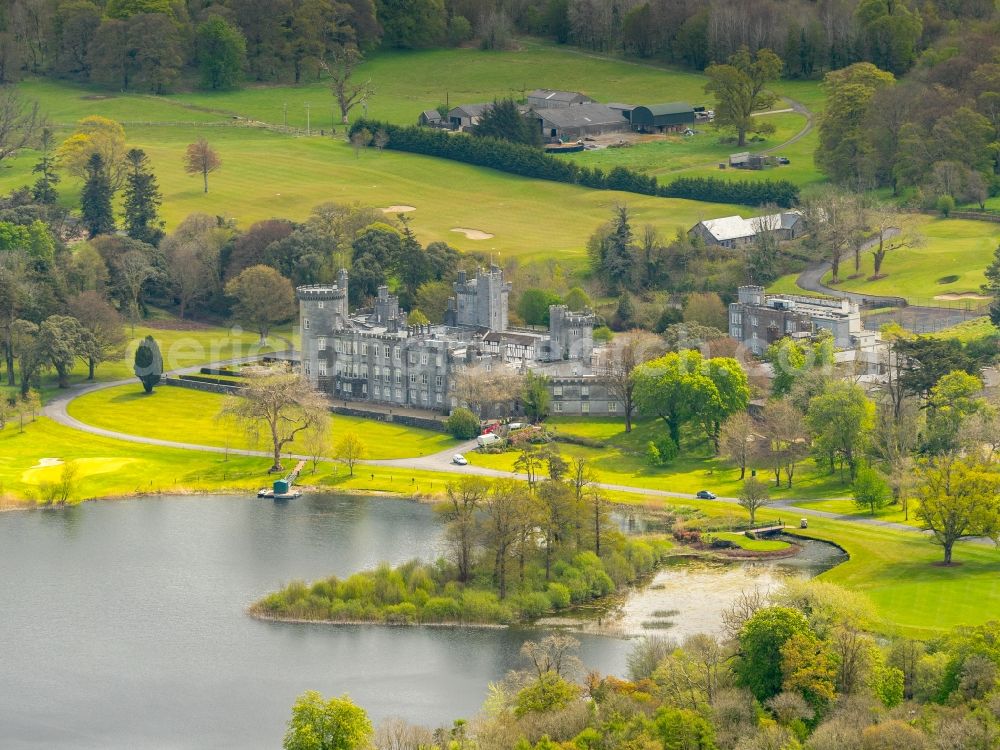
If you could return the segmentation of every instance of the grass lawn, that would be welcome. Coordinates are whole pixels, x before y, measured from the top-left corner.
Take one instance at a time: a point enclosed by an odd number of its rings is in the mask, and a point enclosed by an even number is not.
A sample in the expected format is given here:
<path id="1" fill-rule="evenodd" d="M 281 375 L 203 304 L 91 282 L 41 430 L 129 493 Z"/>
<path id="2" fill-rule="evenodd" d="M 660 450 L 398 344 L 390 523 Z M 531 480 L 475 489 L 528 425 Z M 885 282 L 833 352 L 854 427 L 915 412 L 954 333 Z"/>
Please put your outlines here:
<path id="1" fill-rule="evenodd" d="M 920 523 L 916 516 L 916 501 L 910 500 L 908 518 L 900 505 L 890 505 L 876 511 L 874 517 L 867 509 L 859 508 L 851 498 L 835 498 L 831 499 L 806 500 L 798 504 L 803 507 L 858 518 L 874 518 L 878 520 L 899 523 L 905 523 L 918 528 Z"/>
<path id="2" fill-rule="evenodd" d="M 870 597 L 885 620 L 883 630 L 917 638 L 927 638 L 959 625 L 978 624 L 997 619 L 1000 608 L 1000 551 L 993 547 L 963 543 L 956 546 L 955 559 L 958 564 L 946 568 L 937 564 L 942 557 L 941 550 L 926 538 L 871 526 L 810 518 L 808 536 L 836 542 L 850 554 L 850 560 L 823 574 L 822 579 L 865 594 Z M 764 517 L 774 516 L 770 510 Z"/>
<path id="3" fill-rule="evenodd" d="M 401 204 L 417 208 L 410 215 L 414 231 L 422 242 L 445 241 L 462 250 L 528 258 L 553 257 L 577 265 L 584 263 L 586 242 L 595 229 L 610 218 L 614 206 L 626 201 L 635 215 L 636 226 L 651 224 L 670 237 L 680 228 L 686 230 L 703 218 L 739 212 L 739 207 L 596 190 L 523 178 L 492 170 L 424 156 L 394 152 L 365 151 L 358 158 L 348 144 L 328 138 L 298 138 L 260 130 L 227 128 L 203 130 L 194 127 L 128 128 L 129 142 L 147 151 L 164 193 L 163 214 L 169 230 L 194 211 L 233 218 L 244 228 L 255 221 L 276 216 L 304 220 L 315 205 L 330 201 L 386 207 Z M 187 144 L 206 134 L 222 159 L 222 168 L 210 177 L 210 193 L 203 194 L 200 181 L 184 173 L 181 159 Z M 13 161 L 12 168 L 0 171 L 0 192 L 29 183 L 36 155 L 27 151 Z M 79 181 L 67 178 L 60 186 L 64 203 L 74 209 L 78 203 Z M 470 240 L 454 228 L 478 229 L 495 236 L 485 240 Z"/>
<path id="4" fill-rule="evenodd" d="M 694 136 L 668 135 L 645 136 L 643 143 L 626 148 L 607 148 L 570 154 L 560 157 L 574 161 L 581 166 L 601 168 L 607 170 L 615 166 L 623 166 L 658 177 L 665 182 L 674 176 L 673 172 L 694 167 L 708 167 L 718 172 L 717 163 L 727 161 L 729 155 L 738 149 L 732 142 L 722 142 L 721 133 L 706 125 L 697 125 Z M 767 121 L 776 125 L 777 131 L 765 139 L 752 145 L 753 150 L 769 148 L 786 141 L 803 128 L 806 121 L 805 116 L 795 113 L 781 113 L 767 116 Z M 727 172 L 723 175 L 730 178 L 757 178 L 757 173 Z M 783 169 L 767 172 L 768 176 L 786 176 Z"/>
<path id="5" fill-rule="evenodd" d="M 170 386 L 161 386 L 150 396 L 144 395 L 140 383 L 104 389 L 76 398 L 69 406 L 70 415 L 85 423 L 123 433 L 166 440 L 218 447 L 270 450 L 269 442 L 254 444 L 234 426 L 216 418 L 224 399 L 220 395 Z M 406 427 L 396 424 L 347 416 L 335 415 L 332 424 L 332 442 L 347 432 L 355 432 L 367 446 L 366 458 L 385 459 L 412 457 L 437 453 L 458 443 L 445 433 Z M 307 453 L 306 449 L 294 442 L 285 448 L 285 453 Z"/>
<path id="6" fill-rule="evenodd" d="M 887 255 L 883 267 L 884 278 L 874 281 L 866 280 L 872 273 L 872 256 L 867 252 L 863 257 L 861 278 L 843 280 L 837 287 L 856 292 L 905 297 L 912 304 L 925 304 L 937 306 L 964 306 L 965 302 L 939 299 L 943 295 L 980 294 L 980 288 L 985 280 L 983 271 L 990 262 L 1000 240 L 1000 224 L 969 220 L 945 219 L 917 216 L 913 218 L 918 232 L 924 239 L 918 247 L 897 250 Z M 843 278 L 853 270 L 852 259 L 842 264 L 841 274 Z M 829 283 L 831 275 L 827 274 L 823 283 Z"/>
<path id="7" fill-rule="evenodd" d="M 969 320 L 931 334 L 932 336 L 940 338 L 954 338 L 964 342 L 980 339 L 998 333 L 997 327 L 993 325 L 988 317 L 984 316 Z"/>
<path id="8" fill-rule="evenodd" d="M 77 462 L 78 480 L 70 497 L 71 501 L 142 493 L 239 489 L 254 489 L 265 483 L 270 462 L 265 459 L 232 457 L 227 461 L 220 455 L 139 445 L 81 433 L 41 417 L 26 426 L 22 434 L 12 423 L 0 431 L 0 497 L 37 498 L 40 483 L 59 481 L 62 467 L 52 464 L 52 459 Z"/>
<path id="9" fill-rule="evenodd" d="M 737 496 L 742 485 L 737 469 L 730 468 L 722 459 L 709 456 L 707 450 L 695 435 L 686 441 L 685 451 L 667 467 L 652 467 L 645 461 L 645 448 L 649 440 L 659 437 L 665 428 L 651 420 L 635 423 L 631 434 L 624 433 L 623 424 L 616 420 L 569 418 L 555 418 L 546 423 L 556 430 L 606 442 L 602 449 L 562 443 L 555 444 L 565 456 L 585 456 L 601 482 L 674 492 L 691 493 L 706 489 L 723 496 Z M 810 499 L 843 496 L 848 493 L 848 486 L 840 482 L 839 478 L 816 469 L 812 462 L 804 461 L 799 467 L 792 489 L 771 490 L 773 495 L 780 498 Z M 496 454 L 469 453 L 465 456 L 472 464 L 502 470 L 513 471 L 517 454 L 513 452 Z"/>
<path id="10" fill-rule="evenodd" d="M 788 542 L 774 539 L 751 539 L 742 533 L 736 532 L 712 532 L 711 536 L 720 539 L 731 542 L 735 544 L 743 550 L 766 552 L 786 549 L 790 546 Z"/>

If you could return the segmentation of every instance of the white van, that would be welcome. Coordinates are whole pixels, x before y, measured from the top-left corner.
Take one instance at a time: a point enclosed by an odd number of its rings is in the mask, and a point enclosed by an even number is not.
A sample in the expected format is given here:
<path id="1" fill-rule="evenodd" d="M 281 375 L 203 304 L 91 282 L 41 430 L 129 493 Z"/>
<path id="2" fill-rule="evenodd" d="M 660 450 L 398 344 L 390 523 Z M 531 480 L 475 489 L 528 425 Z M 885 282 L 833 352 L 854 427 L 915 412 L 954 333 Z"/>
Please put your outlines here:
<path id="1" fill-rule="evenodd" d="M 499 441 L 501 439 L 496 435 L 491 433 L 479 435 L 477 439 L 477 443 L 479 447 L 485 447 L 493 444 Z"/>

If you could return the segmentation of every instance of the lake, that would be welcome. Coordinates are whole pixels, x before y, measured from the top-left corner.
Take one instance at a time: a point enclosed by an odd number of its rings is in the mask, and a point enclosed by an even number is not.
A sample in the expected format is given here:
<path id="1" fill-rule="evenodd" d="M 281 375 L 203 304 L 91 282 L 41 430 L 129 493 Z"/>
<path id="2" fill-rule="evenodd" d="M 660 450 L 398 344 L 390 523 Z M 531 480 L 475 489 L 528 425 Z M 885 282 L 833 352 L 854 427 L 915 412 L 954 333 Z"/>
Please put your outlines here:
<path id="1" fill-rule="evenodd" d="M 517 652 L 524 641 L 545 636 L 540 629 L 469 629 L 349 627 L 263 622 L 245 616 L 246 605 L 291 580 L 348 574 L 387 561 L 396 565 L 414 557 L 433 558 L 441 553 L 441 527 L 429 506 L 393 499 L 308 494 L 288 504 L 235 496 L 162 497 L 120 502 L 94 502 L 71 508 L 0 514 L 0 600 L 4 609 L 0 636 L 0 746 L 7 750 L 27 748 L 278 748 L 294 698 L 308 688 L 330 696 L 347 693 L 376 720 L 395 715 L 432 727 L 475 714 L 486 694 L 488 683 L 521 666 Z M 630 640 L 580 632 L 581 658 L 589 668 L 623 676 Z"/>

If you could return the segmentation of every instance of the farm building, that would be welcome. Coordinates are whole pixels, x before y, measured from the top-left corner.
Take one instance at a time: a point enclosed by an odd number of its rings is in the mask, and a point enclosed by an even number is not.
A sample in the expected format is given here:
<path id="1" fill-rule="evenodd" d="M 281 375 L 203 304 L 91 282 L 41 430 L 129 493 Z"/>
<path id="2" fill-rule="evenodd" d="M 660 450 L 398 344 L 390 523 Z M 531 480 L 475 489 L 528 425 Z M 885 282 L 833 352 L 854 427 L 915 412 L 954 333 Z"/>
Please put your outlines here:
<path id="1" fill-rule="evenodd" d="M 762 169 L 766 166 L 770 166 L 769 157 L 763 154 L 753 154 L 749 152 L 741 152 L 729 155 L 729 165 L 734 168 L 758 170 Z"/>
<path id="2" fill-rule="evenodd" d="M 595 103 L 593 99 L 583 93 L 545 89 L 537 89 L 527 94 L 527 105 L 533 109 L 563 108 L 577 105 Z"/>
<path id="3" fill-rule="evenodd" d="M 605 105 L 610 108 L 621 113 L 625 119 L 631 121 L 632 112 L 636 109 L 636 105 L 624 103 L 612 102 Z"/>
<path id="4" fill-rule="evenodd" d="M 765 232 L 773 234 L 780 240 L 796 239 L 805 233 L 805 222 L 801 212 L 794 210 L 747 219 L 739 216 L 732 216 L 709 220 L 704 220 L 695 225 L 688 233 L 689 238 L 699 237 L 708 245 L 714 245 L 730 248 L 740 247 L 749 243 L 760 233 Z"/>
<path id="5" fill-rule="evenodd" d="M 490 103 L 479 103 L 462 105 L 452 108 L 448 114 L 448 122 L 451 128 L 455 130 L 461 130 L 475 126 L 479 121 L 485 111 L 493 105 Z"/>
<path id="6" fill-rule="evenodd" d="M 534 113 L 535 118 L 540 121 L 543 137 L 563 140 L 580 138 L 584 136 L 626 131 L 629 129 L 629 123 L 620 112 L 601 104 L 583 104 L 570 107 L 544 109 Z"/>
<path id="7" fill-rule="evenodd" d="M 420 126 L 435 127 L 447 127 L 448 124 L 444 117 L 435 109 L 429 109 L 421 112 L 418 118 L 418 123 Z"/>
<path id="8" fill-rule="evenodd" d="M 631 112 L 630 120 L 634 129 L 643 132 L 663 132 L 675 129 L 683 129 L 695 122 L 695 111 L 691 105 L 681 102 L 673 102 L 663 104 L 643 106 L 636 106 Z"/>

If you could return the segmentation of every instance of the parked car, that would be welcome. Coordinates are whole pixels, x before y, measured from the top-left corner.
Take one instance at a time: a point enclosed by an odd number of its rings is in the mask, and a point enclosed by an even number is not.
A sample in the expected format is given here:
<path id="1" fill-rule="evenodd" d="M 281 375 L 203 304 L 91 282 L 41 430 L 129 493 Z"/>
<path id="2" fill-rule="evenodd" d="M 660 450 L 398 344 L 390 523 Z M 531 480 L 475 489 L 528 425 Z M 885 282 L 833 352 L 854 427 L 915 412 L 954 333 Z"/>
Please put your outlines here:
<path id="1" fill-rule="evenodd" d="M 702 490 L 697 492 L 696 496 L 698 499 L 713 500 L 717 498 L 717 495 L 707 490 Z"/>
<path id="2" fill-rule="evenodd" d="M 782 156 L 778 156 L 777 159 L 778 164 L 785 165 L 786 165 L 790 164 L 790 160 L 786 157 Z"/>
<path id="3" fill-rule="evenodd" d="M 467 459 L 461 454 L 455 454 L 453 457 L 452 462 L 457 465 L 464 466 L 468 464 Z"/>

